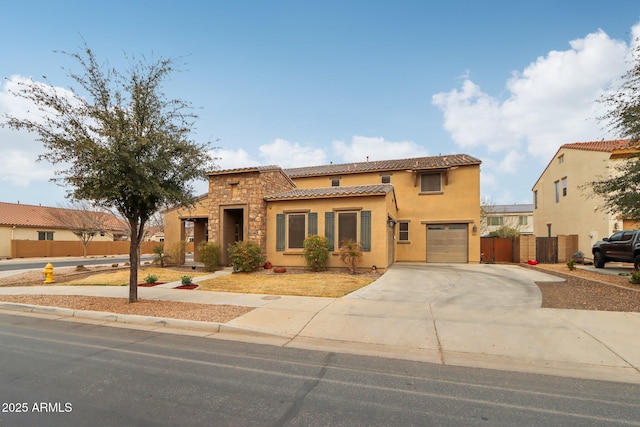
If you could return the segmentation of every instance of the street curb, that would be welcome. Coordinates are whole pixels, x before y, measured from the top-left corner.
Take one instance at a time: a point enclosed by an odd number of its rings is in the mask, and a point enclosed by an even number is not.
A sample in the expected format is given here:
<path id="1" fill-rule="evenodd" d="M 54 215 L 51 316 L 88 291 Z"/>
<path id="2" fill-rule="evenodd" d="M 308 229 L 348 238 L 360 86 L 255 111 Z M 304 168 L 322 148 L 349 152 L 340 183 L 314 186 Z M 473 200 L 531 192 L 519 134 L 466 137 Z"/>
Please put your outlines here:
<path id="1" fill-rule="evenodd" d="M 192 330 L 215 333 L 227 333 L 248 336 L 271 338 L 289 339 L 293 338 L 292 336 L 270 333 L 242 327 L 229 325 L 225 323 L 188 320 L 181 319 L 112 313 L 106 312 L 73 309 L 29 304 L 25 304 L 6 302 L 0 302 L 0 310 L 55 315 L 62 317 L 70 317 L 90 319 L 108 322 L 143 325 Z"/>

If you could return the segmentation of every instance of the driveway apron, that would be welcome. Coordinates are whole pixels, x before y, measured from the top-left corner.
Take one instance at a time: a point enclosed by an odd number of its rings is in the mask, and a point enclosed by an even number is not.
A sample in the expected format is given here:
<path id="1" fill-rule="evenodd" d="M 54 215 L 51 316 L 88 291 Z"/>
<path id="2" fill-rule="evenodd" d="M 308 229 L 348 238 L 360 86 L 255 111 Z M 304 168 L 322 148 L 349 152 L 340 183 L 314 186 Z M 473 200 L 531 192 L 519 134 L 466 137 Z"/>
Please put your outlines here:
<path id="1" fill-rule="evenodd" d="M 406 357 L 446 364 L 545 372 L 554 371 L 566 374 L 587 368 L 594 377 L 627 379 L 640 376 L 640 345 L 621 346 L 614 329 L 616 321 L 640 323 L 640 317 L 621 313 L 606 314 L 607 323 L 599 312 L 541 309 L 542 295 L 535 282 L 546 281 L 557 282 L 563 280 L 558 277 L 513 265 L 469 264 L 394 264 L 379 280 L 327 305 L 302 329 L 292 343 L 326 339 L 403 349 Z"/>

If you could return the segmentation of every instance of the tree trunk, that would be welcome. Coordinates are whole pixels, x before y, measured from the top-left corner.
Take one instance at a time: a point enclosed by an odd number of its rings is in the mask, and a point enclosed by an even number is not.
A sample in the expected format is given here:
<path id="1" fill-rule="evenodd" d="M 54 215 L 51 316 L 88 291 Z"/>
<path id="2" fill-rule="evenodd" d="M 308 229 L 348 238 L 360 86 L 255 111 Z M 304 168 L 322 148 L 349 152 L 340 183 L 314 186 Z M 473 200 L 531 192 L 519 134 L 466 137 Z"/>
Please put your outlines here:
<path id="1" fill-rule="evenodd" d="M 138 301 L 137 296 L 138 271 L 139 261 L 139 236 L 136 230 L 132 230 L 131 236 L 130 251 L 130 277 L 129 302 L 133 303 Z"/>

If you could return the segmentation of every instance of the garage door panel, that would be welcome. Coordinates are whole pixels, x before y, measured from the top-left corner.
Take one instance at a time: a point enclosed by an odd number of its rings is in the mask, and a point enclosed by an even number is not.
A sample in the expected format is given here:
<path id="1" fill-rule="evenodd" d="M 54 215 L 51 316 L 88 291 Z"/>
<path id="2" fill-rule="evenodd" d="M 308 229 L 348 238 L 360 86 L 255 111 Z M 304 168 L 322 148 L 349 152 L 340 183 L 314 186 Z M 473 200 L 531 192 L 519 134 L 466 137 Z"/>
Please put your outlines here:
<path id="1" fill-rule="evenodd" d="M 427 225 L 427 262 L 438 263 L 468 263 L 468 224 L 437 224 L 437 225 Z"/>

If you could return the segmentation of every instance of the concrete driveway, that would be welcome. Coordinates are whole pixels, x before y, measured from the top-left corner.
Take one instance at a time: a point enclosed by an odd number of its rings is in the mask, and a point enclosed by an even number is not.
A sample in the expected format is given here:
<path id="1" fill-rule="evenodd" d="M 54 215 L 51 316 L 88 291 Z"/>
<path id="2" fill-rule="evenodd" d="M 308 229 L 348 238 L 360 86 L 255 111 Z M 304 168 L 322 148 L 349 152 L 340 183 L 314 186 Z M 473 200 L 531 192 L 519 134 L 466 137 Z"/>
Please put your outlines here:
<path id="1" fill-rule="evenodd" d="M 563 281 L 557 277 L 514 265 L 418 264 L 395 264 L 378 281 L 345 297 L 335 300 L 316 313 L 288 345 L 293 346 L 331 348 L 331 343 L 340 342 L 346 347 L 358 344 L 357 351 L 369 348 L 372 354 L 401 354 L 405 358 L 444 364 L 515 370 L 623 381 L 640 382 L 640 314 L 548 309 L 541 309 L 542 296 L 535 281 Z"/>
<path id="2" fill-rule="evenodd" d="M 453 305 L 470 306 L 474 309 L 504 307 L 539 308 L 542 302 L 542 295 L 534 281 L 559 281 L 557 277 L 516 266 L 483 264 L 476 265 L 462 264 L 396 264 L 376 282 L 345 297 L 345 299 L 355 299 L 429 304 L 433 306 L 448 306 Z"/>

